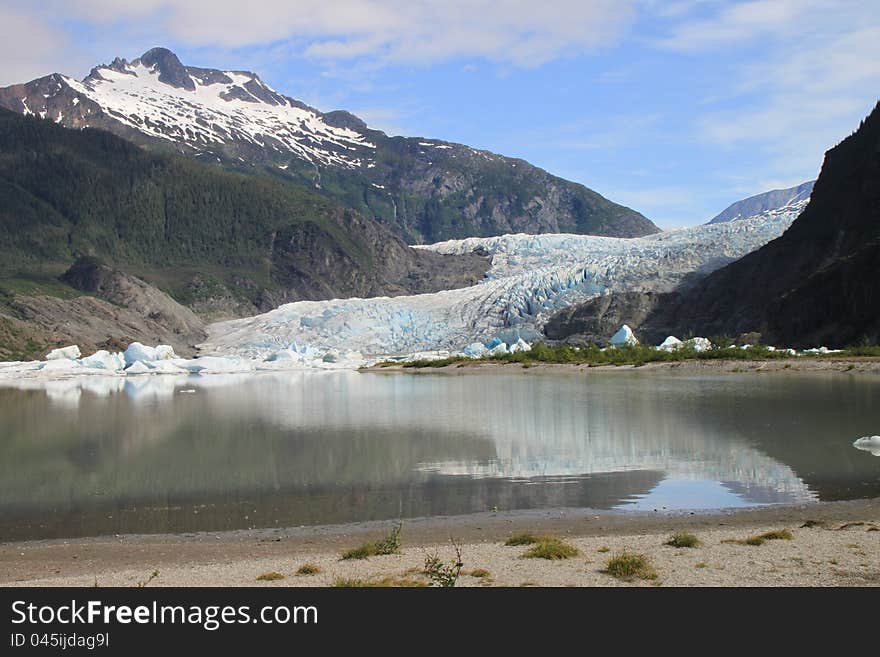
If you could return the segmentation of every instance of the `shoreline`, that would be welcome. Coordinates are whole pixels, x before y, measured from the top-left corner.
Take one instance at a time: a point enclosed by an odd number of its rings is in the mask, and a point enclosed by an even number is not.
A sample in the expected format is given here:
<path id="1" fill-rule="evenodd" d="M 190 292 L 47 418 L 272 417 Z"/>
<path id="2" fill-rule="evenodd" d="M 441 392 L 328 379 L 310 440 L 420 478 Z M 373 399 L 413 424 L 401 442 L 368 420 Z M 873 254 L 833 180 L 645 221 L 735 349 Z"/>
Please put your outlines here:
<path id="1" fill-rule="evenodd" d="M 872 356 L 814 357 L 802 356 L 793 358 L 752 360 L 696 359 L 676 361 L 659 361 L 636 365 L 564 363 L 527 363 L 481 360 L 463 361 L 437 367 L 406 367 L 402 364 L 380 366 L 376 365 L 360 368 L 359 372 L 396 372 L 419 373 L 431 372 L 460 373 L 495 371 L 569 372 L 664 371 L 737 373 L 754 372 L 788 372 L 792 373 L 815 372 L 832 372 L 880 374 L 880 358 Z"/>
<path id="2" fill-rule="evenodd" d="M 135 586 L 158 570 L 152 586 L 330 586 L 338 577 L 375 581 L 386 577 L 415 581 L 426 554 L 434 552 L 447 561 L 453 555 L 449 537 L 461 545 L 465 570 L 487 569 L 491 577 L 461 576 L 459 586 L 573 585 L 577 586 L 618 585 L 622 582 L 600 572 L 608 557 L 625 550 L 646 553 L 659 574 L 657 580 L 630 582 L 635 585 L 880 585 L 880 498 L 861 500 L 711 511 L 635 512 L 565 509 L 478 513 L 465 516 L 404 519 L 400 553 L 354 561 L 339 560 L 341 551 L 381 538 L 395 525 L 394 521 L 205 533 L 116 536 L 0 543 L 0 586 L 117 586 Z M 580 550 L 579 556 L 563 561 L 520 558 L 526 548 L 502 546 L 510 535 L 522 532 L 554 535 Z M 792 531 L 793 539 L 772 541 L 757 547 L 722 542 L 782 528 Z M 663 545 L 671 532 L 691 531 L 703 542 L 699 548 L 679 549 Z M 318 565 L 322 572 L 312 576 L 295 576 L 296 569 L 306 562 Z M 259 582 L 256 578 L 267 571 L 285 575 L 279 581 Z"/>

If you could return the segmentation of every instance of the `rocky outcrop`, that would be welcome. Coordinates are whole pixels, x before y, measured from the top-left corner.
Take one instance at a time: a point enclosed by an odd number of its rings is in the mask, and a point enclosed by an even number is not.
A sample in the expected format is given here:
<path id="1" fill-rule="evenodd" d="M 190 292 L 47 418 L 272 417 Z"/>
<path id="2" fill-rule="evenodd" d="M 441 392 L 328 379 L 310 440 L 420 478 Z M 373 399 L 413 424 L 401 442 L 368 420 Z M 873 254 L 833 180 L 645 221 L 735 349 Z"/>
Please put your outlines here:
<path id="1" fill-rule="evenodd" d="M 75 289 L 108 302 L 116 306 L 130 310 L 138 316 L 153 323 L 152 330 L 159 326 L 169 336 L 174 336 L 175 345 L 195 345 L 205 337 L 204 324 L 191 309 L 185 307 L 157 288 L 136 277 L 102 264 L 94 258 L 83 257 L 77 260 L 71 268 L 61 276 L 61 280 Z M 153 340 L 150 344 L 162 343 L 162 340 Z"/>
<path id="2" fill-rule="evenodd" d="M 594 298 L 584 303 L 566 308 L 554 314 L 544 326 L 544 333 L 549 339 L 572 344 L 594 344 L 602 346 L 607 345 L 611 336 L 624 324 L 636 329 L 642 324 L 665 295 L 652 292 L 627 292 L 608 294 Z"/>

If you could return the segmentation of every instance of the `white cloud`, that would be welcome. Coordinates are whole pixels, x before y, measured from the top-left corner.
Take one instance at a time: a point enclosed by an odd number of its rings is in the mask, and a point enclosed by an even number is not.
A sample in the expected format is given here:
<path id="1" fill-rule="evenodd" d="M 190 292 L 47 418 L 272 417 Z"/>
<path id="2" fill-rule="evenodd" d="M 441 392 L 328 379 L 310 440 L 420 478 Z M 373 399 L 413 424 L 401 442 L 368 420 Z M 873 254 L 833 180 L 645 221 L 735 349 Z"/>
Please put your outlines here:
<path id="1" fill-rule="evenodd" d="M 448 0 L 441 2 L 395 0 L 252 0 L 243 5 L 237 0 L 140 0 L 130 3 L 107 0 L 50 0 L 58 13 L 96 23 L 115 24 L 133 19 L 153 22 L 177 41 L 192 46 L 242 47 L 294 39 L 307 39 L 306 54 L 321 60 L 345 60 L 366 56 L 390 61 L 433 62 L 464 57 L 479 57 L 524 67 L 535 66 L 565 55 L 586 52 L 616 42 L 634 15 L 634 2 L 615 0 L 547 0 L 541 4 L 528 0 Z"/>
<path id="2" fill-rule="evenodd" d="M 759 155 L 750 173 L 754 182 L 752 193 L 763 191 L 759 186 L 769 180 L 802 180 L 817 175 L 824 152 L 856 128 L 859 120 L 874 106 L 880 87 L 880 12 L 861 0 L 755 0 L 716 7 L 713 15 L 680 20 L 657 45 L 692 56 L 705 57 L 726 67 L 728 73 L 710 93 L 712 100 L 702 99 L 705 110 L 697 121 L 698 132 L 711 144 L 719 146 L 719 158 L 723 160 L 726 149 L 754 149 Z"/>
<path id="3" fill-rule="evenodd" d="M 47 25 L 43 18 L 31 12 L 27 13 L 13 6 L 0 4 L 0 23 L 3 27 L 3 37 L 0 41 L 0 85 L 14 84 L 53 72 L 52 65 L 61 55 L 61 51 L 66 44 L 63 36 Z"/>

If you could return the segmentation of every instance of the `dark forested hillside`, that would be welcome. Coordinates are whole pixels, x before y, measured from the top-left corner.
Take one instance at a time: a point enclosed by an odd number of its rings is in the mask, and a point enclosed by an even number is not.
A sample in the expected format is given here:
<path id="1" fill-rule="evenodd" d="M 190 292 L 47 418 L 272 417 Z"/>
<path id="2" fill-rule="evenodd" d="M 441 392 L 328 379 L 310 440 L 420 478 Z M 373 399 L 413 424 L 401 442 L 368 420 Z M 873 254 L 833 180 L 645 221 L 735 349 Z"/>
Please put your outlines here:
<path id="1" fill-rule="evenodd" d="M 5 276 L 22 271 L 69 266 L 80 255 L 94 256 L 164 287 L 181 300 L 193 304 L 204 296 L 231 297 L 247 303 L 251 312 L 289 300 L 430 291 L 434 274 L 451 287 L 477 281 L 487 265 L 478 257 L 462 260 L 413 250 L 376 223 L 307 190 L 270 178 L 232 173 L 179 156 L 151 154 L 109 133 L 93 130 L 69 130 L 48 122 L 0 110 L 0 260 Z"/>
<path id="2" fill-rule="evenodd" d="M 292 181 L 380 223 L 409 243 L 424 243 L 456 238 L 523 232 L 529 233 L 568 232 L 627 237 L 656 233 L 658 228 L 638 212 L 610 201 L 584 185 L 561 179 L 527 162 L 441 140 L 392 136 L 368 127 L 361 119 L 343 110 L 324 113 L 270 89 L 255 73 L 184 66 L 174 53 L 164 48 L 154 48 L 131 62 L 117 57 L 110 65 L 98 66 L 81 82 L 59 74 L 0 89 L 0 107 L 20 114 L 41 116 L 71 128 L 97 127 L 158 152 L 174 151 L 204 161 Z"/>

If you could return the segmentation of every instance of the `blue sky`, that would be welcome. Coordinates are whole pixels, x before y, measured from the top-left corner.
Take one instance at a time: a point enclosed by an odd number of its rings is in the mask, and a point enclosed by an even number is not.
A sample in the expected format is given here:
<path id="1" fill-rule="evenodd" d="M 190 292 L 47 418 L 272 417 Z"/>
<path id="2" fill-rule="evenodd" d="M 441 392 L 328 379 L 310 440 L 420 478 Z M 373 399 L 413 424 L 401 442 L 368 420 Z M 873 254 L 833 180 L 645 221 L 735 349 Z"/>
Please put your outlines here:
<path id="1" fill-rule="evenodd" d="M 493 0 L 427 2 L 392 0 L 141 0 L 123 3 L 106 0 L 0 0 L 0 23 L 8 26 L 0 51 L 0 85 L 18 82 L 56 71 L 82 78 L 93 65 L 121 56 L 132 59 L 156 44 L 172 48 L 186 64 L 253 70 L 276 89 L 324 110 L 347 108 L 386 132 L 456 141 L 524 159 L 641 211 L 663 228 L 705 222 L 731 202 L 769 189 L 793 185 L 817 176 L 824 151 L 854 130 L 880 96 L 880 0 L 629 0 Z"/>

